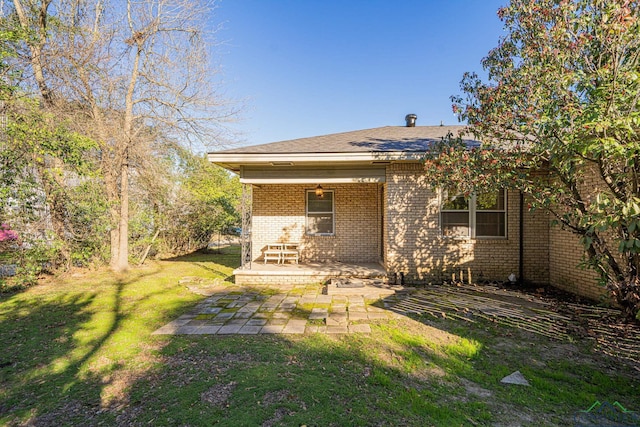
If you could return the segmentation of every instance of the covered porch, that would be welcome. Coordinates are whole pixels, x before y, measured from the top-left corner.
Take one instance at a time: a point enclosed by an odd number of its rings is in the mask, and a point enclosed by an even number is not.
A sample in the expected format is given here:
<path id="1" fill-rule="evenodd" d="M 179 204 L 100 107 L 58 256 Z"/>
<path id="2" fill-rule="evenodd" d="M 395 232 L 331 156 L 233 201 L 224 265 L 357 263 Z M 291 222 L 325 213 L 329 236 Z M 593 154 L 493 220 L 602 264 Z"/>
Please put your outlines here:
<path id="1" fill-rule="evenodd" d="M 239 285 L 271 285 L 280 287 L 290 285 L 317 283 L 322 283 L 335 278 L 353 278 L 386 280 L 387 274 L 385 268 L 378 263 L 356 263 L 334 262 L 303 262 L 296 264 L 277 264 L 258 262 L 251 262 L 233 271 L 235 278 L 235 283 Z"/>

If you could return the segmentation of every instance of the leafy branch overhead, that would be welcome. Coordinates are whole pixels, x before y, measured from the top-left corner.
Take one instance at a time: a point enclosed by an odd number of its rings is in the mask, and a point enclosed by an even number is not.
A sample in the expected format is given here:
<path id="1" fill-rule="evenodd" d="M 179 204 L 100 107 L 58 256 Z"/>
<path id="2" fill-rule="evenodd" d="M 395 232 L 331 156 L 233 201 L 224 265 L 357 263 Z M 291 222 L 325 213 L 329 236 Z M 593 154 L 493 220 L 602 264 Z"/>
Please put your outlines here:
<path id="1" fill-rule="evenodd" d="M 484 143 L 482 147 L 469 149 L 453 137 L 436 145 L 426 159 L 426 170 L 437 182 L 454 181 L 461 184 L 461 191 L 469 192 L 476 188 L 505 187 L 524 191 L 532 201 L 531 208 L 543 208 L 551 212 L 559 226 L 576 234 L 585 246 L 587 264 L 598 272 L 616 300 L 632 314 L 640 311 L 640 163 L 640 7 L 638 2 L 625 0 L 605 1 L 514 0 L 498 12 L 507 34 L 482 62 L 487 81 L 472 73 L 465 74 L 461 84 L 462 95 L 453 97 L 453 109 L 469 126 L 469 132 Z"/>

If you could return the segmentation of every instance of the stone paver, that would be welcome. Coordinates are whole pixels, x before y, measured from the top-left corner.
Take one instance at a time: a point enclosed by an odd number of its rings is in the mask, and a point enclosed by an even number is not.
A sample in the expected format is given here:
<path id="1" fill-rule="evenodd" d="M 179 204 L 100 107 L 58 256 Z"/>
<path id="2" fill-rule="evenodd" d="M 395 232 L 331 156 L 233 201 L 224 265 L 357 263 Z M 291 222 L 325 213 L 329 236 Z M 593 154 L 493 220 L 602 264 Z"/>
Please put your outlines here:
<path id="1" fill-rule="evenodd" d="M 326 304 L 330 304 L 332 301 L 332 296 L 328 295 L 318 295 L 316 299 L 317 303 Z"/>
<path id="2" fill-rule="evenodd" d="M 262 328 L 262 326 L 260 326 L 244 325 L 238 332 L 238 334 L 258 334 Z"/>
<path id="3" fill-rule="evenodd" d="M 303 319 L 292 319 L 287 323 L 281 333 L 288 334 L 304 334 L 307 322 L 307 321 Z"/>
<path id="4" fill-rule="evenodd" d="M 369 318 L 367 312 L 363 311 L 351 311 L 348 313 L 348 317 L 349 321 L 357 321 L 368 320 Z"/>
<path id="5" fill-rule="evenodd" d="M 198 326 L 181 326 L 176 330 L 175 334 L 196 334 L 199 332 L 197 332 L 200 327 Z"/>
<path id="6" fill-rule="evenodd" d="M 283 330 L 285 326 L 284 324 L 280 325 L 268 324 L 266 325 L 261 328 L 260 333 L 265 334 L 273 334 L 282 333 Z"/>
<path id="7" fill-rule="evenodd" d="M 200 331 L 204 334 L 214 334 L 218 333 L 222 326 L 220 325 L 205 325 L 200 328 Z"/>
<path id="8" fill-rule="evenodd" d="M 336 334 L 357 333 L 371 333 L 371 328 L 367 322 L 371 319 L 389 319 L 389 310 L 366 305 L 363 296 L 323 295 L 317 286 L 296 286 L 290 287 L 291 294 L 281 289 L 275 295 L 266 295 L 250 290 L 243 292 L 243 288 L 238 287 L 225 291 L 222 287 L 215 296 L 210 294 L 190 312 L 156 330 L 153 334 L 158 335 L 182 334 L 199 335 L 203 334 L 220 335 L 241 334 L 245 335 L 266 334 L 301 334 L 324 333 Z"/>
<path id="9" fill-rule="evenodd" d="M 223 312 L 225 313 L 220 313 L 216 315 L 215 319 L 221 319 L 225 320 L 230 319 L 234 316 L 235 313 L 231 312 Z"/>
<path id="10" fill-rule="evenodd" d="M 329 315 L 326 319 L 326 322 L 327 326 L 331 326 L 344 325 L 348 322 L 346 311 L 345 313 L 333 313 Z"/>
<path id="11" fill-rule="evenodd" d="M 310 321 L 311 320 L 316 320 L 325 319 L 328 315 L 328 309 L 324 308 L 313 308 L 309 316 Z"/>
<path id="12" fill-rule="evenodd" d="M 219 329 L 217 333 L 220 334 L 236 334 L 239 332 L 243 325 L 232 325 L 228 324 L 223 326 Z"/>
<path id="13" fill-rule="evenodd" d="M 290 313 L 280 312 L 275 312 L 272 317 L 272 319 L 288 319 L 291 317 Z"/>

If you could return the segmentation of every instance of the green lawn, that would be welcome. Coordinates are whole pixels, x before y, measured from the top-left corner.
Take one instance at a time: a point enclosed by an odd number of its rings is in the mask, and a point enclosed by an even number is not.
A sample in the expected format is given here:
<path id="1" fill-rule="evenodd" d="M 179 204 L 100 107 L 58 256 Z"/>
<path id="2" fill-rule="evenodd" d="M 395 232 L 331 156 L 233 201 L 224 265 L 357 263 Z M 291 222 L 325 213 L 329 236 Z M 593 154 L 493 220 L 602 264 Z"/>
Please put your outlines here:
<path id="1" fill-rule="evenodd" d="M 592 351 L 586 340 L 557 341 L 485 321 L 470 325 L 446 319 L 404 318 L 372 324 L 371 335 L 150 336 L 154 330 L 186 312 L 203 299 L 178 282 L 184 276 L 200 276 L 205 283 L 228 279 L 239 258 L 238 249 L 231 247 L 218 254 L 197 254 L 177 259 L 151 263 L 120 278 L 102 270 L 52 279 L 20 293 L 0 295 L 0 425 L 134 425 L 207 426 L 215 424 L 244 426 L 307 425 L 417 425 L 574 425 L 574 416 L 597 401 L 618 402 L 630 410 L 640 410 L 638 370 Z M 531 383 L 530 387 L 500 384 L 500 379 L 519 369 Z"/>

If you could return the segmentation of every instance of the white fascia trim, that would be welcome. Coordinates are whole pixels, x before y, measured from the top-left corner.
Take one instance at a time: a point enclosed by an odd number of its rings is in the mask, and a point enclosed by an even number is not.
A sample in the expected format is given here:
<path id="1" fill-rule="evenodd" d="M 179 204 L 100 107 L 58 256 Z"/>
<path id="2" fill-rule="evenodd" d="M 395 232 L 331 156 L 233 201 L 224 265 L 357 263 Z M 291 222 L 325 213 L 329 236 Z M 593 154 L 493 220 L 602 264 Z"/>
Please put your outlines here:
<path id="1" fill-rule="evenodd" d="M 372 178 L 368 177 L 364 178 L 306 178 L 240 178 L 241 183 L 258 185 L 263 184 L 310 184 L 317 185 L 320 181 L 324 184 L 334 184 L 367 183 L 385 183 L 385 178 Z"/>
<path id="2" fill-rule="evenodd" d="M 361 162 L 384 161 L 396 161 L 400 160 L 409 161 L 417 161 L 423 158 L 422 153 L 410 152 L 354 152 L 352 153 L 280 153 L 275 154 L 257 153 L 246 154 L 236 153 L 208 153 L 208 160 L 214 163 L 237 164 L 259 164 L 275 162 L 292 162 L 293 164 L 310 163 L 337 162 Z"/>

